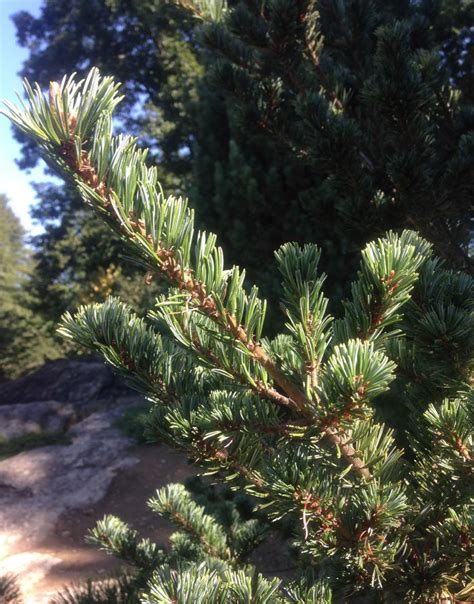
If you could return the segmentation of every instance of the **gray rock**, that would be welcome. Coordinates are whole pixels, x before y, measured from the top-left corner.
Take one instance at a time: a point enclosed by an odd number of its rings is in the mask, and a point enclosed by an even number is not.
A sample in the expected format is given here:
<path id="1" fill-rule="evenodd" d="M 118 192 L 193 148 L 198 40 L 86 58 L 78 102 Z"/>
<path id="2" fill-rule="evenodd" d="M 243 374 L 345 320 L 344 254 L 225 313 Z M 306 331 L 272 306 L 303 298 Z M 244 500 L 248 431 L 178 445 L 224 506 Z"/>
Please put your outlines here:
<path id="1" fill-rule="evenodd" d="M 26 602 L 49 602 L 47 595 L 38 599 L 34 587 L 59 559 L 41 556 L 36 549 L 41 552 L 62 513 L 68 510 L 87 511 L 105 495 L 114 476 L 121 470 L 139 462 L 128 450 L 134 441 L 115 428 L 115 421 L 126 411 L 143 400 L 115 377 L 111 370 L 95 357 L 81 357 L 76 359 L 65 359 L 49 363 L 34 373 L 14 381 L 0 384 L 0 435 L 8 439 L 30 432 L 63 431 L 72 438 L 71 445 L 51 445 L 23 452 L 0 462 L 0 572 L 11 567 L 22 570 L 19 582 Z M 19 561 L 19 556 L 24 556 L 24 569 Z"/>
<path id="2" fill-rule="evenodd" d="M 56 360 L 48 363 L 36 371 L 26 376 L 8 382 L 0 383 L 0 405 L 24 404 L 43 401 L 55 401 L 72 404 L 77 408 L 81 407 L 102 406 L 107 403 L 113 403 L 118 397 L 130 395 L 131 391 L 125 385 L 100 358 L 93 356 L 80 357 Z"/>
<path id="3" fill-rule="evenodd" d="M 4 405 L 0 407 L 0 436 L 9 439 L 20 436 L 27 433 L 35 433 L 65 431 L 76 420 L 76 413 L 74 407 L 69 404 L 64 404 L 57 401 L 41 401 L 22 404 Z"/>
<path id="4" fill-rule="evenodd" d="M 64 511 L 74 509 L 87 509 L 103 497 L 117 472 L 139 461 L 126 451 L 134 442 L 114 427 L 114 422 L 130 404 L 123 403 L 115 408 L 95 413 L 75 425 L 68 432 L 72 438 L 72 444 L 65 446 L 48 446 L 24 452 L 0 462 L 0 558 L 16 554 L 19 548 L 31 550 L 39 546 L 46 535 L 53 530 L 57 520 Z"/>

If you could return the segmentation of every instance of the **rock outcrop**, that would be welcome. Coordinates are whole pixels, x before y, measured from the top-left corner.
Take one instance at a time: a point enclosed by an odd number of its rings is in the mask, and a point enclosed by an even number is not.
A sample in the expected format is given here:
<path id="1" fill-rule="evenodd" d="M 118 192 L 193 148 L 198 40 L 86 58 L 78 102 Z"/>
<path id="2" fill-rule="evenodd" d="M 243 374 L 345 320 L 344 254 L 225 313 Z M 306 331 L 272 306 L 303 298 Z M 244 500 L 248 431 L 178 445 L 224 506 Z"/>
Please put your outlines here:
<path id="1" fill-rule="evenodd" d="M 95 355 L 57 360 L 46 364 L 35 372 L 15 380 L 0 384 L 0 438 L 10 439 L 27 433 L 56 432 L 66 431 L 70 426 L 96 411 L 115 406 L 118 400 L 139 398 Z"/>
<path id="2" fill-rule="evenodd" d="M 135 463 L 135 459 L 127 454 L 127 450 L 133 442 L 114 427 L 114 422 L 131 403 L 123 402 L 112 409 L 96 412 L 71 428 L 67 434 L 72 437 L 72 444 L 41 447 L 0 461 L 0 552 L 7 553 L 19 545 L 31 547 L 40 541 L 62 512 L 68 509 L 85 507 L 94 503 L 102 498 L 116 472 Z"/>
<path id="3" fill-rule="evenodd" d="M 99 357 L 91 355 L 64 359 L 49 362 L 39 369 L 26 376 L 8 382 L 0 383 L 0 405 L 6 405 L 23 404 L 44 401 L 55 401 L 72 404 L 76 408 L 102 407 L 115 401 L 117 398 L 132 393 L 125 385 Z"/>
<path id="4" fill-rule="evenodd" d="M 52 445 L 30 450 L 0 461 L 0 576 L 14 571 L 19 577 L 19 582 L 25 601 L 38 603 L 50 601 L 38 595 L 35 586 L 61 559 L 56 556 L 46 555 L 40 551 L 41 545 L 52 532 L 60 516 L 66 511 L 84 509 L 101 500 L 118 472 L 137 463 L 138 459 L 129 453 L 130 446 L 135 443 L 115 426 L 116 421 L 127 409 L 142 402 L 141 397 L 126 387 L 101 361 L 93 356 L 51 362 L 30 375 L 0 385 L 0 436 L 10 439 L 28 432 L 64 432 L 73 441 L 68 445 Z"/>
<path id="5" fill-rule="evenodd" d="M 22 404 L 6 405 L 0 406 L 0 438 L 11 439 L 27 433 L 56 432 L 65 432 L 70 425 L 77 419 L 77 414 L 73 405 L 63 403 L 56 401 L 42 401 Z"/>

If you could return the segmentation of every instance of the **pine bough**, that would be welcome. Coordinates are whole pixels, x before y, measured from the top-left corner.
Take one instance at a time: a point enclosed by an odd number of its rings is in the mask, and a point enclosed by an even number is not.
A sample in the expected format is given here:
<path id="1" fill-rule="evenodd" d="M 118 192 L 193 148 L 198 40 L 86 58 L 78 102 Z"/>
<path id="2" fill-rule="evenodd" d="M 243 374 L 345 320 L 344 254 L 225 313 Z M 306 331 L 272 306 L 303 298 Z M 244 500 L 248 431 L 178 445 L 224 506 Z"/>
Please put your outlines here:
<path id="1" fill-rule="evenodd" d="M 146 271 L 145 283 L 163 278 L 170 286 L 144 321 L 116 299 L 80 308 L 74 315 L 65 314 L 60 333 L 97 352 L 153 403 L 149 432 L 183 450 L 203 468 L 259 499 L 271 520 L 291 519 L 301 572 L 292 584 L 266 579 L 243 563 L 239 549 L 259 540 L 260 531 L 242 528 L 242 541 L 229 539 L 214 515 L 195 509 L 186 491 L 174 484 L 159 493 L 151 505 L 169 516 L 182 528 L 172 547 L 180 554 L 171 561 L 156 545 L 138 537 L 118 519 L 103 519 L 94 532 L 95 540 L 107 550 L 134 564 L 148 579 L 140 595 L 142 602 L 328 602 L 332 601 L 447 602 L 470 599 L 472 463 L 472 395 L 470 390 L 473 346 L 472 281 L 468 276 L 446 270 L 432 254 L 430 245 L 413 232 L 391 233 L 364 248 L 358 273 L 341 318 L 335 320 L 327 312 L 323 275 L 318 275 L 319 249 L 314 245 L 285 244 L 275 253 L 282 279 L 286 332 L 271 340 L 264 337 L 265 304 L 255 287 L 245 288 L 245 273 L 237 266 L 227 269 L 214 235 L 195 231 L 192 212 L 183 198 L 166 197 L 158 184 L 156 168 L 146 166 L 146 153 L 131 137 L 112 135 L 112 111 L 120 100 L 117 83 L 93 69 L 83 82 L 72 76 L 50 86 L 49 98 L 26 82 L 27 104 L 20 108 L 7 104 L 6 114 L 21 131 L 37 142 L 48 165 L 75 183 L 87 204 L 121 236 L 131 255 Z"/>

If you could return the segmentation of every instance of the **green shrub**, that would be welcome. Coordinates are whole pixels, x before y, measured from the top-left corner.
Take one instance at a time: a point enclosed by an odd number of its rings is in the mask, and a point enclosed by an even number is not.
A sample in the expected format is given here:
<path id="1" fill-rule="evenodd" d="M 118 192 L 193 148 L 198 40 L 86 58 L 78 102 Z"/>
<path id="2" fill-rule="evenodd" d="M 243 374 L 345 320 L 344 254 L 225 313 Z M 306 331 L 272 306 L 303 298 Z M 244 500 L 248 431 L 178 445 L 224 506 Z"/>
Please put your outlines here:
<path id="1" fill-rule="evenodd" d="M 431 246 L 413 231 L 391 232 L 365 246 L 349 300 L 344 302 L 342 315 L 336 320 L 328 314 L 323 275 L 317 274 L 320 251 L 315 245 L 286 244 L 275 254 L 282 279 L 282 306 L 287 320 L 285 332 L 270 341 L 264 335 L 266 305 L 255 288 L 244 289 L 244 273 L 237 266 L 225 270 L 223 254 L 212 234 L 194 232 L 193 213 L 182 198 L 165 197 L 157 181 L 157 171 L 145 164 L 146 153 L 131 138 L 111 135 L 112 111 L 119 101 L 117 84 L 93 70 L 83 82 L 72 77 L 51 85 L 49 99 L 27 86 L 28 106 L 21 110 L 10 106 L 8 115 L 25 134 L 36 140 L 47 162 L 76 184 L 86 203 L 122 237 L 125 246 L 147 273 L 146 281 L 162 277 L 170 286 L 144 320 L 115 298 L 65 315 L 59 332 L 78 343 L 96 350 L 154 405 L 147 430 L 185 452 L 207 471 L 258 498 L 271 520 L 291 519 L 301 572 L 292 584 L 262 577 L 239 556 L 258 539 L 259 533 L 227 534 L 213 515 L 204 513 L 178 484 L 161 490 L 151 505 L 161 513 L 173 515 L 186 534 L 172 543 L 179 554 L 175 560 L 115 518 L 103 520 L 94 531 L 96 543 L 135 566 L 148 580 L 140 595 L 143 602 L 329 602 L 360 598 L 366 602 L 447 602 L 469 597 L 471 560 L 472 434 L 473 283 L 469 276 L 447 270 L 432 254 Z M 195 555 L 186 558 L 192 534 Z"/>

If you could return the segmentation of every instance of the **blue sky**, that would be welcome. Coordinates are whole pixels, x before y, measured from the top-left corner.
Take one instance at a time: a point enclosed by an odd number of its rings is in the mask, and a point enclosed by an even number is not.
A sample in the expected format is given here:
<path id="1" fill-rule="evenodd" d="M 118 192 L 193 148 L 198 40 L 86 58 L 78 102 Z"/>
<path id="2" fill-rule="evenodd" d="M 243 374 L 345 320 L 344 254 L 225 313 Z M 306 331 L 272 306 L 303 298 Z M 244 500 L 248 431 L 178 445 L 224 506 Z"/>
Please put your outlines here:
<path id="1" fill-rule="evenodd" d="M 0 114 L 0 163 L 2 175 L 0 187 L 0 193 L 6 194 L 10 201 L 10 206 L 18 217 L 29 234 L 41 232 L 41 228 L 37 225 L 33 225 L 29 215 L 29 209 L 35 202 L 35 194 L 33 189 L 30 185 L 31 181 L 50 180 L 52 178 L 43 176 L 43 167 L 38 167 L 28 173 L 19 169 L 14 161 L 20 157 L 20 146 L 14 139 L 10 125 L 6 117 Z M 15 101 L 15 91 L 22 93 L 22 83 L 20 78 L 17 74 L 28 55 L 28 51 L 17 45 L 15 35 L 15 28 L 9 16 L 23 9 L 38 17 L 43 0 L 0 0 L 0 99 Z"/>

